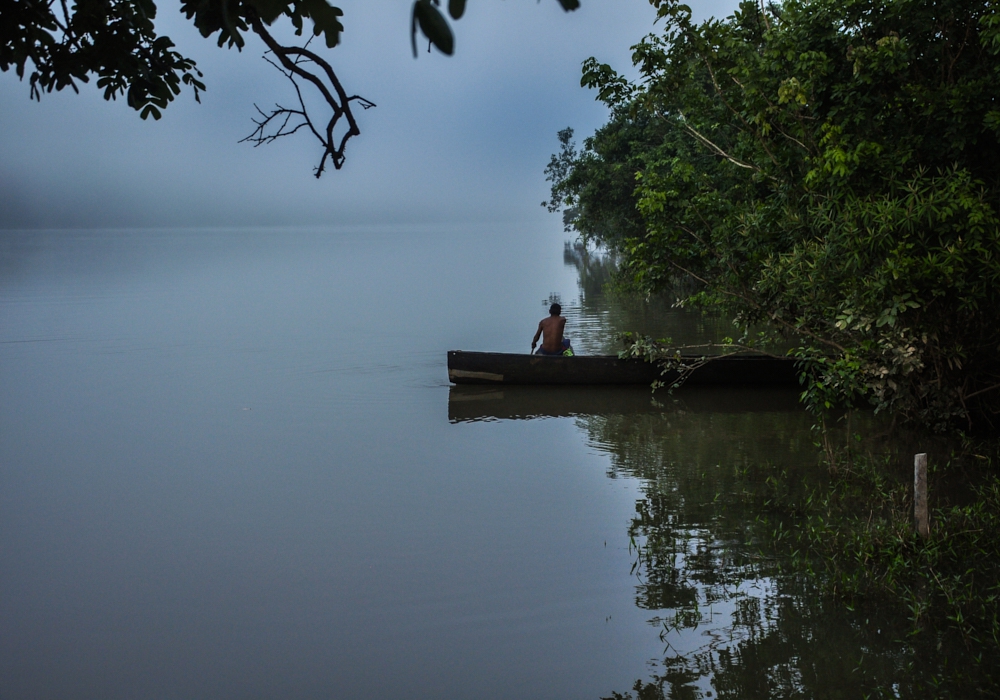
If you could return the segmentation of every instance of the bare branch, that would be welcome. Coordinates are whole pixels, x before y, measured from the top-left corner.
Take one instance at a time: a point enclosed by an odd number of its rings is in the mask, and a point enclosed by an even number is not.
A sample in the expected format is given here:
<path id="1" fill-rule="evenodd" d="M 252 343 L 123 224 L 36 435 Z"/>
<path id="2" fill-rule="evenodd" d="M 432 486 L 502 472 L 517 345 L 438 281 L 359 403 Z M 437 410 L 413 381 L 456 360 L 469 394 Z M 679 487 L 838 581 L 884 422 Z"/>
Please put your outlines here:
<path id="1" fill-rule="evenodd" d="M 348 96 L 329 63 L 308 48 L 310 41 L 302 47 L 281 46 L 270 34 L 259 17 L 252 16 L 250 28 L 261 37 L 276 61 L 265 55 L 264 59 L 285 75 L 294 86 L 299 108 L 292 108 L 277 104 L 268 114 L 256 107 L 262 119 L 253 119 L 257 129 L 242 141 L 258 146 L 295 133 L 304 128 L 309 130 L 324 148 L 319 164 L 315 169 L 315 176 L 319 179 L 325 170 L 328 159 L 338 171 L 345 161 L 345 149 L 349 139 L 361 134 L 350 105 L 354 102 L 366 110 L 377 105 L 360 95 Z M 314 87 L 330 110 L 330 115 L 324 124 L 316 122 L 310 115 L 303 96 L 300 81 L 304 81 Z M 335 131 L 342 118 L 346 121 L 346 128 L 341 136 L 336 136 Z M 319 70 L 307 67 L 310 63 Z"/>
<path id="2" fill-rule="evenodd" d="M 965 396 L 964 399 L 970 399 L 978 395 L 1000 388 L 1000 384 L 995 384 L 995 385 L 979 390 Z"/>
<path id="3" fill-rule="evenodd" d="M 706 146 L 713 152 L 740 167 L 752 170 L 761 174 L 771 180 L 777 180 L 776 178 L 766 173 L 759 167 L 752 164 L 746 163 L 728 154 L 724 150 L 709 139 L 701 134 L 684 119 L 684 126 L 694 137 Z"/>
<path id="4" fill-rule="evenodd" d="M 255 104 L 255 107 L 263 119 L 253 120 L 257 127 L 252 134 L 239 141 L 252 143 L 255 147 L 272 142 L 281 137 L 292 135 L 304 127 L 312 127 L 304 110 L 297 110 L 286 108 L 276 104 L 274 110 L 267 114 Z M 302 120 L 289 128 L 289 124 L 294 116 Z M 277 127 L 269 130 L 274 124 L 280 122 Z"/>
<path id="5" fill-rule="evenodd" d="M 760 0 L 760 9 L 759 7 L 760 15 L 764 19 L 765 28 L 770 32 L 771 26 L 767 16 L 767 7 L 764 0 Z"/>

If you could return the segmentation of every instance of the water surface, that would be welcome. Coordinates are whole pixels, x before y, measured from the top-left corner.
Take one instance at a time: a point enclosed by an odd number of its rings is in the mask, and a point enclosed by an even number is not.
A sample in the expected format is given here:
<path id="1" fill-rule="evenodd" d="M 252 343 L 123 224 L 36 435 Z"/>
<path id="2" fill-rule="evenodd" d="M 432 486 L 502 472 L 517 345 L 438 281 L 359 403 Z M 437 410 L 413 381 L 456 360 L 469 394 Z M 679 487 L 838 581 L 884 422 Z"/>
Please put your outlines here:
<path id="1" fill-rule="evenodd" d="M 705 390 L 655 398 L 645 389 L 450 388 L 444 367 L 447 349 L 525 352 L 550 299 L 562 300 L 578 352 L 609 352 L 620 329 L 704 343 L 727 332 L 717 319 L 606 297 L 600 265 L 581 265 L 558 233 L 506 226 L 348 230 L 27 232 L 3 234 L 0 250 L 0 696 L 5 700 L 60 698 L 595 698 L 630 688 L 636 679 L 666 674 L 677 697 L 838 697 L 892 681 L 904 647 L 876 645 L 878 624 L 808 605 L 757 567 L 743 528 L 753 515 L 731 500 L 738 470 L 748 464 L 815 470 L 818 454 L 794 392 Z M 843 676 L 871 648 L 876 665 Z M 828 660 L 817 640 L 823 635 L 839 649 Z"/>

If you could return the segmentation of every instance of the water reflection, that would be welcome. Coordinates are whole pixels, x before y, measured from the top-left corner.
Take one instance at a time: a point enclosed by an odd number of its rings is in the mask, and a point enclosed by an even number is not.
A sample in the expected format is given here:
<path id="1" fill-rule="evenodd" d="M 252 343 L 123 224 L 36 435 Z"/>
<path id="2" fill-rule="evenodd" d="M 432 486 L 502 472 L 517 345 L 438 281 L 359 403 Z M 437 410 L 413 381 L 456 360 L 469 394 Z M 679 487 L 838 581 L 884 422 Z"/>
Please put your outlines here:
<path id="1" fill-rule="evenodd" d="M 661 391 L 655 394 L 646 386 L 523 386 L 513 385 L 501 387 L 466 385 L 455 385 L 450 388 L 448 403 L 449 421 L 456 422 L 555 417 L 599 417 L 651 415 L 666 416 L 681 416 L 687 413 L 710 414 L 726 413 L 785 412 L 802 413 L 796 389 L 774 389 L 707 387 L 696 389 L 681 389 L 671 394 Z"/>
<path id="2" fill-rule="evenodd" d="M 568 298 L 575 284 L 561 261 L 561 238 L 546 240 L 532 230 L 468 231 L 233 231 L 20 233 L 0 236 L 0 695 L 5 700 L 160 697 L 429 698 L 591 697 L 629 682 L 628 665 L 653 653 L 654 643 L 640 634 L 645 619 L 631 604 L 626 549 L 605 546 L 633 498 L 633 487 L 609 489 L 602 455 L 587 455 L 572 421 L 448 423 L 445 351 L 453 347 L 523 351 L 537 320 L 534 305 L 554 279 Z M 554 444 L 566 447 L 572 457 L 539 464 Z"/>
<path id="3" fill-rule="evenodd" d="M 630 331 L 658 338 L 669 338 L 676 342 L 691 345 L 714 343 L 734 333 L 733 326 L 723 318 L 673 307 L 674 297 L 657 297 L 648 300 L 625 294 L 608 294 L 608 288 L 613 279 L 617 263 L 614 257 L 587 247 L 580 243 L 567 242 L 564 247 L 563 261 L 566 266 L 575 268 L 578 276 L 578 301 L 563 304 L 563 315 L 567 317 L 567 334 L 571 336 L 576 352 L 586 354 L 614 354 L 622 348 L 616 336 L 619 332 Z"/>
<path id="4" fill-rule="evenodd" d="M 978 672 L 969 650 L 911 638 L 908 611 L 869 603 L 852 609 L 843 601 L 823 597 L 812 578 L 783 571 L 779 564 L 788 551 L 780 546 L 782 531 L 800 523 L 800 513 L 763 511 L 760 492 L 768 475 L 785 472 L 781 483 L 803 496 L 827 475 L 818 465 L 806 415 L 792 411 L 751 411 L 742 413 L 690 412 L 578 417 L 592 444 L 611 455 L 611 478 L 632 477 L 643 483 L 627 533 L 634 555 L 635 605 L 648 611 L 665 649 L 640 697 L 799 698 L 920 697 L 943 681 L 968 689 L 968 676 Z"/>
<path id="5" fill-rule="evenodd" d="M 807 582 L 779 577 L 770 533 L 756 526 L 757 508 L 743 494 L 772 470 L 787 469 L 799 482 L 822 475 L 809 426 L 792 393 L 695 389 L 654 396 L 646 388 L 446 387 L 447 348 L 525 351 L 543 294 L 562 293 L 578 347 L 603 352 L 616 331 L 632 329 L 686 341 L 724 331 L 721 325 L 669 307 L 601 294 L 611 261 L 560 255 L 561 239 L 542 240 L 536 231 L 466 231 L 443 232 L 125 232 L 28 233 L 0 238 L 0 690 L 3 699 L 177 697 L 595 698 L 643 678 L 661 696 L 858 696 L 858 690 L 894 683 L 907 663 L 932 669 L 947 659 L 895 642 L 903 633 L 881 621 L 882 611 L 849 613 L 814 596 Z M 384 334 L 370 338 L 375 312 Z"/>
<path id="6" fill-rule="evenodd" d="M 664 397 L 645 392 L 580 388 L 570 392 L 535 386 L 532 391 L 451 391 L 448 413 L 452 421 L 574 416 L 592 448 L 610 455 L 609 477 L 637 479 L 642 490 L 627 530 L 635 579 L 635 606 L 647 612 L 664 649 L 648 677 L 638 680 L 630 693 L 612 697 L 663 698 L 812 698 L 921 697 L 933 686 L 946 697 L 949 681 L 968 688 L 968 675 L 977 671 L 968 650 L 913 641 L 908 611 L 875 605 L 854 608 L 823 596 L 811 578 L 782 569 L 782 532 L 801 523 L 801 511 L 764 512 L 761 494 L 779 483 L 788 503 L 800 499 L 830 476 L 820 462 L 812 418 L 797 404 L 797 392 L 686 388 Z M 579 271 L 580 300 L 578 318 L 595 347 L 606 348 L 612 331 L 636 330 L 656 336 L 670 334 L 682 342 L 701 342 L 722 331 L 719 324 L 653 306 L 647 311 L 603 296 L 602 287 L 611 277 L 614 262 L 581 248 L 567 246 L 565 260 Z M 855 416 L 854 428 L 873 433 L 873 416 Z M 845 423 L 833 429 L 833 441 L 848 439 Z M 767 480 L 780 472 L 780 482 Z"/>

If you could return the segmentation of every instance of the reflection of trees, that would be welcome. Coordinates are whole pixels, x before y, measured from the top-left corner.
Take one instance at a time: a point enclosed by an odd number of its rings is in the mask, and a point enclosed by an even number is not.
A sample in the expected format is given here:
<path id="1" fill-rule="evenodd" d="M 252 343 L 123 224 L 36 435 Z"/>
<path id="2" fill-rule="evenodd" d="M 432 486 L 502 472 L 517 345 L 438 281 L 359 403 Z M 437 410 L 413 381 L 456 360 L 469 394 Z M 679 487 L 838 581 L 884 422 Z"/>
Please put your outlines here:
<path id="1" fill-rule="evenodd" d="M 591 297 L 603 295 L 605 288 L 612 280 L 617 267 L 617 259 L 613 253 L 600 253 L 579 241 L 571 243 L 567 241 L 564 246 L 564 265 L 577 268 L 578 275 L 578 284 L 580 289 L 581 297 Z"/>
<path id="2" fill-rule="evenodd" d="M 635 551 L 636 605 L 651 612 L 664 644 L 664 656 L 650 683 L 637 685 L 632 696 L 642 698 L 743 698 L 925 697 L 930 687 L 967 689 L 982 681 L 966 649 L 959 647 L 936 648 L 934 640 L 913 641 L 907 611 L 873 604 L 851 610 L 840 601 L 821 597 L 810 578 L 781 571 L 782 533 L 803 517 L 795 505 L 825 476 L 809 431 L 810 417 L 803 412 L 766 412 L 719 413 L 666 410 L 662 413 L 578 418 L 592 445 L 611 454 L 610 478 L 626 475 L 641 480 L 643 490 L 628 532 Z M 782 479 L 765 481 L 780 472 Z"/>
<path id="3" fill-rule="evenodd" d="M 740 699 L 767 698 L 965 697 L 970 689 L 990 682 L 966 648 L 926 634 L 912 637 L 908 610 L 872 603 L 851 610 L 841 601 L 822 597 L 811 578 L 781 570 L 789 551 L 787 532 L 804 521 L 803 498 L 826 477 L 806 412 L 770 402 L 765 392 L 742 394 L 689 389 L 654 398 L 663 408 L 592 415 L 576 419 L 593 446 L 610 454 L 610 477 L 626 476 L 642 481 L 641 494 L 628 530 L 634 558 L 636 605 L 649 612 L 664 644 L 664 656 L 650 681 L 640 682 L 627 694 L 638 700 L 710 697 Z M 579 272 L 579 304 L 565 309 L 578 350 L 597 353 L 617 351 L 614 333 L 627 330 L 684 344 L 717 341 L 732 331 L 725 322 L 672 308 L 668 300 L 645 301 L 605 292 L 615 274 L 615 259 L 578 245 L 566 244 L 564 260 Z M 834 430 L 829 437 L 836 444 L 845 444 L 847 436 Z M 874 426 L 854 424 L 853 428 L 872 435 Z"/>
<path id="4" fill-rule="evenodd" d="M 580 419 L 593 444 L 610 452 L 613 476 L 625 475 L 642 480 L 644 497 L 638 501 L 629 533 L 638 546 L 642 578 L 637 588 L 637 606 L 652 610 L 683 608 L 692 605 L 710 605 L 727 597 L 727 587 L 755 572 L 758 559 L 750 555 L 746 542 L 754 515 L 749 505 L 738 498 L 745 485 L 745 471 L 753 465 L 771 463 L 785 468 L 816 464 L 816 451 L 809 432 L 810 417 L 804 412 L 699 413 L 674 411 L 651 415 L 592 417 Z"/>
<path id="5" fill-rule="evenodd" d="M 659 297 L 648 300 L 624 293 L 608 293 L 609 286 L 613 286 L 617 263 L 614 255 L 590 248 L 579 242 L 574 243 L 566 242 L 564 249 L 564 264 L 576 268 L 578 274 L 579 304 L 564 305 L 564 314 L 569 320 L 569 331 L 576 349 L 588 354 L 607 354 L 617 352 L 622 347 L 615 337 L 618 332 L 629 331 L 658 338 L 669 338 L 685 344 L 717 342 L 732 331 L 730 325 L 721 319 L 672 307 L 673 298 Z"/>

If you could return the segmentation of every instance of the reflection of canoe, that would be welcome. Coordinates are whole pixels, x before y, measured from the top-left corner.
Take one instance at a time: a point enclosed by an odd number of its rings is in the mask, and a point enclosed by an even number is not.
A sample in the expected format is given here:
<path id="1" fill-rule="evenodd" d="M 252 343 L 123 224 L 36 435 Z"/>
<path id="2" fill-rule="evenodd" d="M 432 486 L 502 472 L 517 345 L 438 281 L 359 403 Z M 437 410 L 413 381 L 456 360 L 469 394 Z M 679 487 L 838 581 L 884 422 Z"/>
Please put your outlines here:
<path id="1" fill-rule="evenodd" d="M 449 421 L 454 422 L 594 415 L 605 416 L 621 415 L 707 413 L 711 414 L 801 412 L 798 389 L 791 387 L 702 387 L 695 391 L 681 389 L 669 395 L 665 392 L 653 392 L 642 386 L 566 386 L 556 391 L 544 386 L 488 386 L 452 386 L 449 392 L 448 407 Z"/>
<path id="2" fill-rule="evenodd" d="M 670 382 L 678 377 L 675 371 L 661 376 L 658 366 L 639 360 L 624 360 L 614 356 L 596 356 L 554 357 L 522 354 L 448 351 L 449 381 L 458 384 L 569 384 L 585 385 L 608 384 L 618 385 L 635 384 L 649 384 L 658 379 Z M 734 355 L 712 359 L 693 371 L 685 381 L 685 385 L 781 385 L 798 384 L 794 359 L 752 355 Z M 703 360 L 702 356 L 683 357 L 686 362 L 697 363 Z"/>

